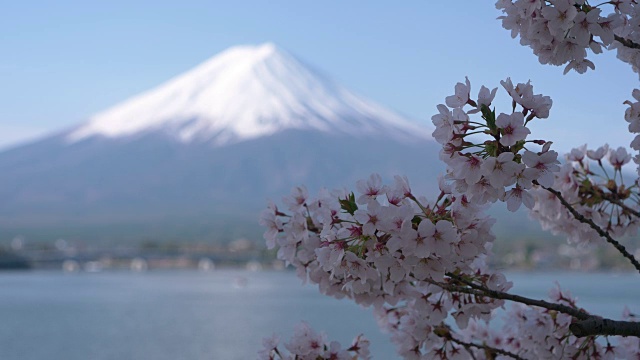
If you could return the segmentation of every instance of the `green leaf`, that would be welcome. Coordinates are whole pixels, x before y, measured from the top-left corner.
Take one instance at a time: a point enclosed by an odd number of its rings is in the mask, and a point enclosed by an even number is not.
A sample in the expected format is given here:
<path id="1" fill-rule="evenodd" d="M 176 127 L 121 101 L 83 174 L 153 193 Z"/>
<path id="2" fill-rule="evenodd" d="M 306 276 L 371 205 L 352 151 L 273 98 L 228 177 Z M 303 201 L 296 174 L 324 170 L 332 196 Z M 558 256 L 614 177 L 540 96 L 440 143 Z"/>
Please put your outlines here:
<path id="1" fill-rule="evenodd" d="M 513 155 L 515 156 L 514 157 L 513 161 L 519 164 L 522 163 L 522 155 L 517 153 Z"/>
<path id="2" fill-rule="evenodd" d="M 497 142 L 495 141 L 489 141 L 485 142 L 485 150 L 487 154 L 487 155 L 482 158 L 484 158 L 489 157 L 487 156 L 496 157 L 497 155 L 498 149 Z"/>
<path id="3" fill-rule="evenodd" d="M 517 141 L 511 148 L 511 151 L 515 153 L 519 153 L 524 147 L 526 142 L 523 140 L 519 140 L 521 141 Z"/>
<path id="4" fill-rule="evenodd" d="M 495 109 L 491 110 L 488 106 L 483 104 L 484 105 L 481 105 L 482 118 L 486 121 L 487 125 L 492 133 L 496 132 L 497 131 L 497 127 L 495 121 Z"/>
<path id="5" fill-rule="evenodd" d="M 346 199 L 340 199 L 339 202 L 341 206 L 341 209 L 352 215 L 354 215 L 355 211 L 358 210 L 358 207 L 355 200 L 355 196 L 353 192 L 351 192 L 347 197 Z"/>

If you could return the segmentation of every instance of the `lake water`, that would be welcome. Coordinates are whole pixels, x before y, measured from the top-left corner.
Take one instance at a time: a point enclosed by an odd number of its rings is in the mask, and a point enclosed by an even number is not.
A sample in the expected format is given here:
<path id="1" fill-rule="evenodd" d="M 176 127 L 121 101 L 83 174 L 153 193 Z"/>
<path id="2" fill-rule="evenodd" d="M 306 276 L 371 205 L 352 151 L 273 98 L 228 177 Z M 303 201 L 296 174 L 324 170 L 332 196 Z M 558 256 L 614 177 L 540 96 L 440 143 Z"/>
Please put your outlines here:
<path id="1" fill-rule="evenodd" d="M 218 270 L 208 273 L 189 271 L 153 271 L 145 273 L 113 272 L 68 274 L 42 271 L 0 273 L 0 360 L 60 359 L 70 360 L 105 359 L 143 359 L 166 360 L 191 359 L 237 360 L 255 359 L 263 337 L 276 332 L 286 338 L 291 335 L 293 326 L 301 320 L 306 320 L 318 330 L 325 330 L 330 338 L 348 342 L 361 331 L 372 341 L 372 353 L 376 359 L 395 359 L 393 347 L 385 335 L 379 331 L 370 310 L 361 308 L 347 301 L 341 301 L 319 295 L 313 286 L 303 287 L 292 272 L 250 272 L 239 270 Z M 640 313 L 640 277 L 633 274 L 579 274 L 509 273 L 508 277 L 517 285 L 513 292 L 544 299 L 555 279 L 580 298 L 579 305 L 602 315 L 618 318 L 624 304 Z"/>

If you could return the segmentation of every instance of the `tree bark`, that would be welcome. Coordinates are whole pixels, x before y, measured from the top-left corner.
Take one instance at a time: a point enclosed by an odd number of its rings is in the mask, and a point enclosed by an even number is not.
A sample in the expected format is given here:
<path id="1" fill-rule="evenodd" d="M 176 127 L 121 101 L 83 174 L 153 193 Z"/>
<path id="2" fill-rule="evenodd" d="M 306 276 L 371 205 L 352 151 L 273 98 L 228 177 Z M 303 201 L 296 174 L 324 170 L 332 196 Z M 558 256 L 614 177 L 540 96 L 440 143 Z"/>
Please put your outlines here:
<path id="1" fill-rule="evenodd" d="M 640 337 L 640 322 L 619 321 L 597 317 L 590 317 L 590 318 L 572 323 L 569 328 L 572 333 L 577 337 L 582 337 L 596 335 L 608 335 L 631 336 Z"/>

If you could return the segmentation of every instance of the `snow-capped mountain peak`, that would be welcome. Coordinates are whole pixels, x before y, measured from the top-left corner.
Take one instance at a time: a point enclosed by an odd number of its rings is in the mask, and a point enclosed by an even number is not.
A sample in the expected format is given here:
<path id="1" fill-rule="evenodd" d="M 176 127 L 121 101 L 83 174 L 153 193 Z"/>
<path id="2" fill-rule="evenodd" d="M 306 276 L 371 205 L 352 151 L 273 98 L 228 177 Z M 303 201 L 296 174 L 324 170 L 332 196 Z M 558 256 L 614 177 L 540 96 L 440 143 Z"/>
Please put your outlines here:
<path id="1" fill-rule="evenodd" d="M 185 142 L 197 140 L 210 141 L 217 145 L 222 145 L 273 134 L 286 129 L 316 130 L 332 133 L 344 133 L 359 137 L 371 135 L 388 136 L 398 139 L 431 139 L 429 129 L 415 124 L 367 99 L 354 94 L 305 65 L 293 56 L 270 43 L 257 46 L 239 46 L 228 49 L 191 70 L 161 85 L 91 117 L 88 122 L 78 127 L 67 135 L 67 141 L 74 142 L 94 136 L 121 137 L 148 132 L 165 132 Z"/>

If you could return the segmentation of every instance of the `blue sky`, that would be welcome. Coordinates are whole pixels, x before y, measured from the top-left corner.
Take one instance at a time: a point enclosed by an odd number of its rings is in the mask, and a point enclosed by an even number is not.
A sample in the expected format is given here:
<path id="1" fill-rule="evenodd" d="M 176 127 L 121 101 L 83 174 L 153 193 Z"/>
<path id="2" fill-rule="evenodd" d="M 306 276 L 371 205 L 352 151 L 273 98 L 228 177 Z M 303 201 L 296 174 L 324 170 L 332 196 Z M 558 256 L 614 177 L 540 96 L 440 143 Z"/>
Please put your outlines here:
<path id="1" fill-rule="evenodd" d="M 566 150 L 581 143 L 627 145 L 632 137 L 626 131 L 623 101 L 629 98 L 639 79 L 628 66 L 616 60 L 614 53 L 594 56 L 596 71 L 586 75 L 562 74 L 562 68 L 540 65 L 529 49 L 519 45 L 495 18 L 500 15 L 490 1 L 420 1 L 386 2 L 382 1 L 316 2 L 286 1 L 246 1 L 220 2 L 187 0 L 175 2 L 113 0 L 108 2 L 52 1 L 26 2 L 2 0 L 3 15 L 0 26 L 0 148 L 6 148 L 26 140 L 80 123 L 93 114 L 178 75 L 229 47 L 240 44 L 258 44 L 271 41 L 319 68 L 347 87 L 419 122 L 429 124 L 436 105 L 453 92 L 453 85 L 468 75 L 475 94 L 481 85 L 495 87 L 507 76 L 519 82 L 531 79 L 537 92 L 552 96 L 554 103 L 550 119 L 535 125 L 532 137 L 553 140 L 559 149 Z M 508 110 L 509 102 L 497 102 L 498 109 Z"/>

